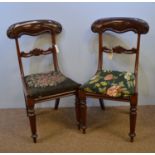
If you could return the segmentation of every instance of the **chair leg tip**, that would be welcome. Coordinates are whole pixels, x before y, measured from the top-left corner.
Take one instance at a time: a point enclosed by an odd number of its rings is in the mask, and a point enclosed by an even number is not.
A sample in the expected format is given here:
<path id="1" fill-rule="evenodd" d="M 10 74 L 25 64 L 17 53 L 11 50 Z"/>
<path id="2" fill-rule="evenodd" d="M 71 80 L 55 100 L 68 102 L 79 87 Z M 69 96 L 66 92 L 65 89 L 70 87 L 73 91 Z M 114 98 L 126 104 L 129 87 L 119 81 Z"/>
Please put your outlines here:
<path id="1" fill-rule="evenodd" d="M 102 110 L 105 111 L 105 107 L 103 107 Z"/>
<path id="2" fill-rule="evenodd" d="M 134 143 L 132 142 L 134 142 L 134 138 L 130 138 L 130 142 Z"/>
<path id="3" fill-rule="evenodd" d="M 86 128 L 83 128 L 82 131 L 83 134 L 86 134 Z"/>
<path id="4" fill-rule="evenodd" d="M 32 142 L 37 143 L 37 140 L 35 139 L 32 140 L 34 141 Z"/>
<path id="5" fill-rule="evenodd" d="M 37 143 L 37 135 L 35 134 L 33 135 L 32 136 L 33 142 L 36 143 Z"/>
<path id="6" fill-rule="evenodd" d="M 129 134 L 130 138 L 130 142 L 134 142 L 134 138 L 136 135 L 134 132 L 133 134 Z"/>

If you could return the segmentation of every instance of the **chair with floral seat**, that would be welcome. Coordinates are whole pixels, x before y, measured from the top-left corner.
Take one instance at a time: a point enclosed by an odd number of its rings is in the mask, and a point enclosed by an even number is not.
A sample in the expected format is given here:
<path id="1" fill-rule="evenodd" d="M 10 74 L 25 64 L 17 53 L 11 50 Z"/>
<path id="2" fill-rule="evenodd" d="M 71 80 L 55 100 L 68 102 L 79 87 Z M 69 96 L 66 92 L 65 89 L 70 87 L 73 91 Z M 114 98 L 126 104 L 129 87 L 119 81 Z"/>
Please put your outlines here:
<path id="1" fill-rule="evenodd" d="M 133 142 L 135 135 L 136 118 L 137 112 L 136 113 L 137 108 L 138 96 L 138 68 L 139 58 L 140 40 L 141 34 L 145 34 L 148 32 L 149 28 L 148 24 L 143 20 L 135 18 L 115 17 L 117 18 L 108 18 L 96 20 L 92 25 L 91 28 L 94 33 L 98 33 L 99 39 L 99 50 L 98 65 L 98 69 L 95 75 L 89 80 L 80 87 L 79 95 L 81 111 L 80 116 L 80 124 L 84 134 L 86 131 L 86 125 L 87 115 L 86 117 L 87 110 L 86 101 L 86 97 L 90 97 L 103 99 L 110 100 L 119 101 L 130 102 L 130 132 L 129 134 L 131 142 Z M 102 69 L 102 65 L 103 59 L 102 57 L 103 53 L 107 53 L 111 54 L 113 53 L 122 54 L 120 53 L 129 54 L 134 54 L 136 55 L 134 72 L 120 71 Z M 105 46 L 103 46 L 103 33 L 107 31 L 111 31 L 116 33 L 135 32 L 137 35 L 137 46 L 136 48 L 126 49 L 122 46 L 118 46 L 114 47 L 111 49 Z"/>
<path id="2" fill-rule="evenodd" d="M 38 103 L 49 100 L 54 99 L 56 100 L 55 105 L 55 109 L 58 109 L 59 101 L 60 101 L 60 97 L 62 97 L 70 95 L 75 95 L 76 99 L 75 103 L 76 111 L 76 117 L 78 125 L 79 125 L 79 118 L 78 89 L 80 85 L 69 78 L 63 75 L 60 71 L 58 64 L 57 56 L 56 35 L 60 33 L 62 31 L 62 27 L 61 24 L 55 21 L 51 20 L 34 20 L 30 21 L 26 21 L 14 24 L 9 27 L 7 33 L 8 37 L 12 39 L 15 39 L 18 59 L 21 76 L 23 86 L 25 101 L 27 112 L 27 114 L 29 118 L 33 141 L 36 143 L 37 139 L 36 124 L 36 118 L 34 108 L 35 104 Z M 23 59 L 24 58 L 28 58 L 32 56 L 48 55 L 49 54 L 53 54 L 54 70 L 49 72 L 26 75 L 24 74 Z M 44 33 L 49 33 L 51 36 L 51 44 L 53 45 L 46 50 L 36 48 L 28 52 L 24 52 L 20 50 L 18 39 L 19 38 L 23 35 L 36 36 L 43 34 Z"/>

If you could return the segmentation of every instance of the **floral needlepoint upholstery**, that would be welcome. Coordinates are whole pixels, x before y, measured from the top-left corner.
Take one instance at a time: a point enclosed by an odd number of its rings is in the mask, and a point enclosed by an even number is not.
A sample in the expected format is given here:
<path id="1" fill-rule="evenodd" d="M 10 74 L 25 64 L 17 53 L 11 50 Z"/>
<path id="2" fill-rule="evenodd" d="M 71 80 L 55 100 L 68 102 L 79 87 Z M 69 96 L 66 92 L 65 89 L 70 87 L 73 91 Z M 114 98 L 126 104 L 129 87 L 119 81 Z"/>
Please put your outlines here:
<path id="1" fill-rule="evenodd" d="M 31 97 L 45 96 L 54 94 L 59 93 L 66 91 L 75 90 L 77 87 L 78 89 L 79 84 L 78 84 L 72 80 L 66 77 L 62 74 L 60 72 L 50 71 L 52 72 L 45 73 L 41 73 L 33 74 L 26 76 L 25 77 L 25 81 L 27 85 L 28 89 L 28 92 Z"/>
<path id="2" fill-rule="evenodd" d="M 98 72 L 97 72 L 95 76 L 93 77 L 87 82 L 82 86 L 81 87 L 84 91 L 89 92 L 101 94 L 114 97 L 118 97 L 122 96 L 126 97 L 132 95 L 133 95 L 134 91 L 135 81 L 135 77 L 133 73 L 127 72 L 111 71 L 107 71 L 103 70 Z"/>

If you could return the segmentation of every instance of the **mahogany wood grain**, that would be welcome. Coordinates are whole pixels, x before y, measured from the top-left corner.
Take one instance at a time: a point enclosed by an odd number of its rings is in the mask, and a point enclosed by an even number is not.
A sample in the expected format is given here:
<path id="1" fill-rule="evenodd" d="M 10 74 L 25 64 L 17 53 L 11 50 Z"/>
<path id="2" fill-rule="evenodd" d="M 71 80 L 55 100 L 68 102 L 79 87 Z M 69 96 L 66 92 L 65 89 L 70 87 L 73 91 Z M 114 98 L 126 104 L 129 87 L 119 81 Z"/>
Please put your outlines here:
<path id="1" fill-rule="evenodd" d="M 95 21 L 94 22 L 91 27 L 92 31 L 96 33 L 102 33 L 106 31 L 112 31 L 118 33 L 122 33 L 130 31 L 132 31 L 138 34 L 145 34 L 147 33 L 149 29 L 149 25 L 144 20 L 136 18 L 120 17 L 113 17 L 111 18 L 107 18 L 99 19 Z"/>
<path id="2" fill-rule="evenodd" d="M 57 34 L 61 32 L 62 31 L 62 27 L 61 24 L 53 20 L 31 20 L 29 21 L 19 22 L 12 25 L 8 28 L 7 33 L 8 37 L 13 39 L 21 37 L 22 35 L 26 35 L 35 36 L 39 35 L 43 33 L 53 33 Z"/>

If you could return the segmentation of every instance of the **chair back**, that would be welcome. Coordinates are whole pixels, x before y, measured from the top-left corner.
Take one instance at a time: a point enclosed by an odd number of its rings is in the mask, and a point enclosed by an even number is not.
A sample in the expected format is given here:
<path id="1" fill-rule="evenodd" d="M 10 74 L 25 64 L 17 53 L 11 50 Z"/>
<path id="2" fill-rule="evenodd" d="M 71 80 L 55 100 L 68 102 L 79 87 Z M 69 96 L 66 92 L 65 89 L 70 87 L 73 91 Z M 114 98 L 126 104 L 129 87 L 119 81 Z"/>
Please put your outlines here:
<path id="1" fill-rule="evenodd" d="M 94 33 L 98 33 L 99 39 L 99 49 L 98 66 L 98 70 L 102 70 L 103 60 L 103 52 L 108 53 L 112 53 L 110 52 L 121 54 L 121 53 L 128 54 L 136 54 L 135 64 L 134 71 L 136 79 L 136 83 L 137 82 L 138 66 L 139 62 L 139 58 L 140 40 L 141 34 L 146 34 L 149 30 L 149 25 L 143 20 L 135 18 L 117 17 L 113 17 L 115 18 L 107 18 L 99 19 L 94 22 L 91 27 L 91 29 Z M 114 47 L 111 49 L 105 46 L 103 46 L 103 36 L 102 34 L 107 31 L 111 31 L 117 33 L 123 33 L 131 31 L 137 34 L 137 47 L 135 48 L 127 49 L 121 46 L 118 46 Z"/>
<path id="2" fill-rule="evenodd" d="M 56 45 L 56 35 L 60 33 L 62 31 L 62 27 L 61 24 L 55 21 L 51 20 L 30 20 L 32 21 L 27 21 L 16 23 L 10 26 L 7 31 L 7 36 L 11 39 L 15 39 L 17 51 L 18 60 L 20 68 L 21 76 L 24 77 L 24 73 L 23 69 L 22 58 L 27 58 L 33 56 L 45 55 L 49 54 L 53 54 L 53 58 L 54 66 L 55 71 L 59 71 L 57 56 Z M 51 35 L 51 41 L 52 47 L 50 47 L 46 50 L 35 48 L 28 52 L 22 51 L 20 50 L 19 43 L 18 39 L 23 35 L 36 36 L 44 33 L 50 33 Z"/>

